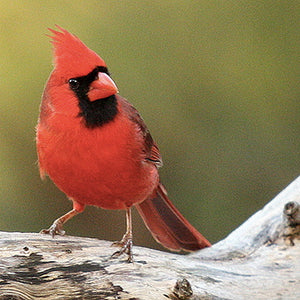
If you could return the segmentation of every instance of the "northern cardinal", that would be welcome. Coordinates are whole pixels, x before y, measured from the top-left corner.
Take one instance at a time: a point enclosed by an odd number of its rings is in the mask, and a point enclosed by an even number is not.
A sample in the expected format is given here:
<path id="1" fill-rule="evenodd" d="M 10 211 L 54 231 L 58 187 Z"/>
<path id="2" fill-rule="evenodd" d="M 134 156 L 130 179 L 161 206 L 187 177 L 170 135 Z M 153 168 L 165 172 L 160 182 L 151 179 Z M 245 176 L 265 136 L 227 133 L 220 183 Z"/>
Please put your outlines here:
<path id="1" fill-rule="evenodd" d="M 170 201 L 164 188 L 159 179 L 158 168 L 163 164 L 159 151 L 138 111 L 126 100 L 118 95 L 118 89 L 111 77 L 104 60 L 91 50 L 78 38 L 57 25 L 58 30 L 49 29 L 52 33 L 51 39 L 54 46 L 54 68 L 48 80 L 43 95 L 37 129 L 36 139 L 40 174 L 43 179 L 47 174 L 61 191 L 62 190 L 73 203 L 73 209 L 55 221 L 49 229 L 41 231 L 53 235 L 64 234 L 62 227 L 65 222 L 85 209 L 86 204 L 108 209 L 121 209 L 126 211 L 127 230 L 121 241 L 113 244 L 120 247 L 120 251 L 114 252 L 113 257 L 117 257 L 123 253 L 128 254 L 128 261 L 132 261 L 132 230 L 131 207 L 135 206 L 154 238 L 166 248 L 176 251 L 193 251 L 210 246 L 209 242 L 186 220 Z"/>

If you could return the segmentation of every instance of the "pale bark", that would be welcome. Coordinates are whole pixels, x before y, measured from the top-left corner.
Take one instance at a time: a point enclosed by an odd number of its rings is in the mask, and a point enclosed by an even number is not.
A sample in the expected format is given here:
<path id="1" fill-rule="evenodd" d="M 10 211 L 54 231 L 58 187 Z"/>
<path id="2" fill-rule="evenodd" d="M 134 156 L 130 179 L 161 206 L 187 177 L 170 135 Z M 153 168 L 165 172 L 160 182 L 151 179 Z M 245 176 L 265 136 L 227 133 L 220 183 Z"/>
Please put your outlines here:
<path id="1" fill-rule="evenodd" d="M 300 176 L 275 198 L 226 238 L 211 247 L 189 255 L 172 254 L 140 247 L 134 247 L 134 263 L 126 263 L 126 256 L 115 259 L 109 258 L 114 250 L 110 246 L 110 242 L 94 239 L 64 236 L 58 236 L 53 239 L 49 236 L 35 233 L 15 233 L 0 232 L 0 299 L 155 299 L 300 299 L 300 242 L 299 238 L 300 224 Z"/>

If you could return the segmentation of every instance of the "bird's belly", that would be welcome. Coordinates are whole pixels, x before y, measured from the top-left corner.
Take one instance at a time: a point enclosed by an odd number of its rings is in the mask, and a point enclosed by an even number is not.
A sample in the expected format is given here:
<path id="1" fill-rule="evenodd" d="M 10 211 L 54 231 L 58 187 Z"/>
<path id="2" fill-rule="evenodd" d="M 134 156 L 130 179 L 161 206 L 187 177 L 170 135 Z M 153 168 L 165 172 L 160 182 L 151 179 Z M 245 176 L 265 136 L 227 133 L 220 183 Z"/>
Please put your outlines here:
<path id="1" fill-rule="evenodd" d="M 86 136 L 81 139 L 69 140 L 65 137 L 61 139 L 51 137 L 51 143 L 44 142 L 40 138 L 39 157 L 40 167 L 45 171 L 57 186 L 60 189 L 70 198 L 81 204 L 92 205 L 107 209 L 124 209 L 144 200 L 151 194 L 158 184 L 158 173 L 156 167 L 152 164 L 145 161 L 139 148 L 132 148 L 132 145 L 121 145 L 117 142 L 121 139 L 110 139 L 110 143 L 105 143 L 105 141 L 98 141 Z"/>

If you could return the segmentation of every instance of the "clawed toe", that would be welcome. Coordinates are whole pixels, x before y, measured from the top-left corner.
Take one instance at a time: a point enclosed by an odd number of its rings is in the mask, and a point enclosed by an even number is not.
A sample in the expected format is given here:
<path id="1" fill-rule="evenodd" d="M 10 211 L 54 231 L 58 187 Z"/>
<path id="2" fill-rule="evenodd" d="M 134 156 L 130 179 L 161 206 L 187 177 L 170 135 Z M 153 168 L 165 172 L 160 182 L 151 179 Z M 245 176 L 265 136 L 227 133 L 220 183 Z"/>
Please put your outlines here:
<path id="1" fill-rule="evenodd" d="M 133 245 L 131 237 L 126 237 L 126 236 L 120 241 L 115 242 L 111 245 L 115 247 L 120 247 L 120 250 L 119 250 L 115 252 L 111 255 L 111 258 L 116 258 L 123 254 L 127 254 L 128 256 L 127 262 L 133 262 L 132 245 Z"/>
<path id="2" fill-rule="evenodd" d="M 59 222 L 55 221 L 50 227 L 49 229 L 44 229 L 39 232 L 42 234 L 50 234 L 53 238 L 56 235 L 64 235 L 65 233 L 65 232 L 62 228 L 62 224 Z"/>
<path id="3" fill-rule="evenodd" d="M 127 262 L 133 262 L 133 256 L 132 249 L 133 245 L 132 238 L 132 225 L 131 214 L 131 210 L 129 207 L 126 212 L 126 216 L 127 230 L 123 237 L 121 241 L 114 242 L 112 245 L 120 248 L 118 251 L 114 252 L 111 256 L 111 258 L 116 258 L 123 254 L 127 254 L 128 256 Z"/>
<path id="4" fill-rule="evenodd" d="M 64 235 L 65 233 L 65 231 L 63 229 L 63 224 L 67 222 L 70 219 L 79 213 L 80 212 L 75 209 L 72 209 L 72 210 L 62 216 L 54 221 L 52 225 L 51 225 L 49 229 L 44 229 L 40 231 L 40 233 L 45 234 L 49 234 L 53 237 L 56 235 Z"/>

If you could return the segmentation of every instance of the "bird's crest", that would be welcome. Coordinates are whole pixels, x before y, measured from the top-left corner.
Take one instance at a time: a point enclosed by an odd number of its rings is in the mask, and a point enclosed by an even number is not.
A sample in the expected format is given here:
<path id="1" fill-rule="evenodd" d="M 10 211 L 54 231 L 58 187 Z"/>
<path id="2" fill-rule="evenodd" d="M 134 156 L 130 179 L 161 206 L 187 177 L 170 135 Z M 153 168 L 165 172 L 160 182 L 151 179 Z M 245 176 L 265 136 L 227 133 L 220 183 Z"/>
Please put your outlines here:
<path id="1" fill-rule="evenodd" d="M 81 40 L 74 35 L 70 33 L 66 30 L 57 25 L 58 30 L 48 28 L 52 33 L 54 35 L 47 35 L 52 39 L 51 41 L 54 46 L 54 59 L 55 71 L 59 73 L 63 78 L 68 79 L 74 77 L 83 76 L 87 74 L 92 71 L 95 67 L 100 66 L 106 66 L 104 60 L 93 51 L 88 48 Z"/>

